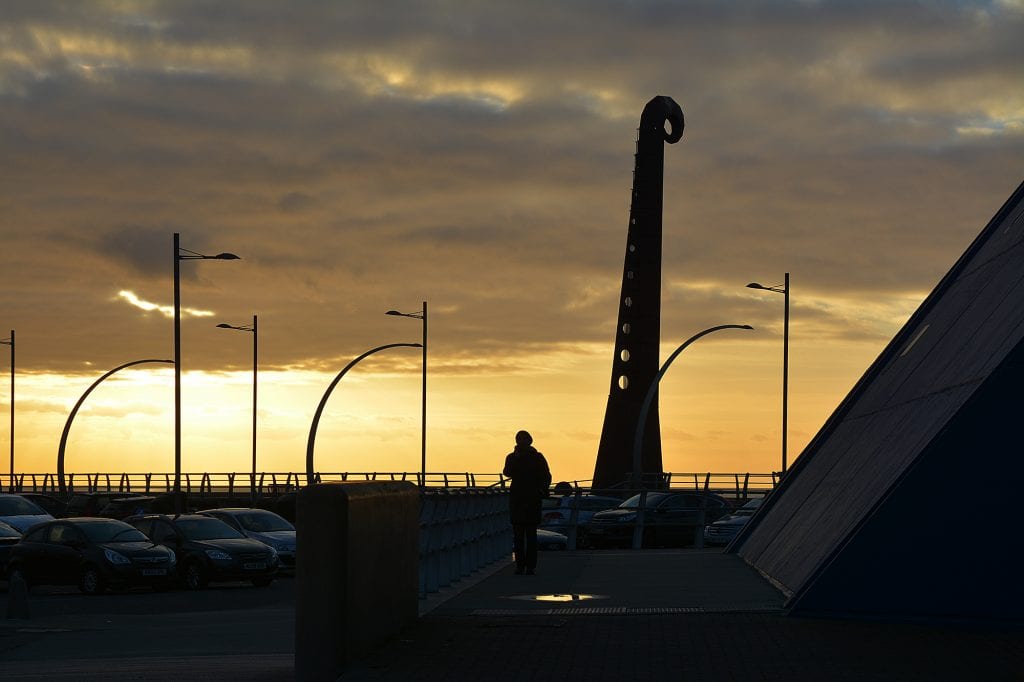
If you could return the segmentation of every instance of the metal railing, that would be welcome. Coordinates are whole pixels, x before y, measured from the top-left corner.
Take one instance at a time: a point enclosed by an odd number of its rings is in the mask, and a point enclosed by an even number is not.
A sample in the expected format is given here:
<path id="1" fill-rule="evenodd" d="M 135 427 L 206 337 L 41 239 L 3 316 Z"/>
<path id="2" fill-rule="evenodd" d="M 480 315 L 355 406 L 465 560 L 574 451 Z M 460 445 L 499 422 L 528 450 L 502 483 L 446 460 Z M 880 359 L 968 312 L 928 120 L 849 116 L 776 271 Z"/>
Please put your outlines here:
<path id="1" fill-rule="evenodd" d="M 141 494 L 169 493 L 173 490 L 174 473 L 91 472 L 65 473 L 65 494 L 107 491 Z M 427 488 L 485 488 L 501 484 L 501 474 L 481 474 L 469 472 L 428 472 L 424 478 L 419 472 L 316 472 L 314 482 L 347 481 L 410 481 Z M 181 477 L 181 489 L 190 494 L 223 494 L 228 496 L 249 495 L 252 490 L 251 472 L 216 472 L 190 473 L 182 472 Z M 57 473 L 23 473 L 13 475 L 0 473 L 0 490 L 7 492 L 27 492 L 57 494 L 61 492 Z M 297 472 L 259 472 L 257 476 L 255 490 L 257 496 L 271 496 L 294 491 L 306 485 L 306 474 Z"/>
<path id="2" fill-rule="evenodd" d="M 419 592 L 421 598 L 459 581 L 485 566 L 510 555 L 512 550 L 512 531 L 508 516 L 508 492 L 493 488 L 488 490 L 478 489 L 427 490 L 421 495 L 420 532 Z"/>

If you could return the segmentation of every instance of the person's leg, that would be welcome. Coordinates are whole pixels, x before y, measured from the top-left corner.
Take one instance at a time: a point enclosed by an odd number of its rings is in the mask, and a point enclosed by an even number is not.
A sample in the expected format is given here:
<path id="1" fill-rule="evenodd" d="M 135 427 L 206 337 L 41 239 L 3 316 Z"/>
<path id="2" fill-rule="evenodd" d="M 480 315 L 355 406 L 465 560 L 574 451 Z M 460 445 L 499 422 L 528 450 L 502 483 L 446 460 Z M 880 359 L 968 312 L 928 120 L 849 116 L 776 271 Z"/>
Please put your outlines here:
<path id="1" fill-rule="evenodd" d="M 526 572 L 533 573 L 537 564 L 538 545 L 537 540 L 537 526 L 527 526 L 525 529 L 525 540 Z"/>
<path id="2" fill-rule="evenodd" d="M 516 573 L 522 573 L 526 567 L 527 555 L 527 550 L 525 542 L 527 535 L 525 531 L 526 527 L 520 524 L 513 524 L 513 539 L 514 557 L 516 564 Z"/>

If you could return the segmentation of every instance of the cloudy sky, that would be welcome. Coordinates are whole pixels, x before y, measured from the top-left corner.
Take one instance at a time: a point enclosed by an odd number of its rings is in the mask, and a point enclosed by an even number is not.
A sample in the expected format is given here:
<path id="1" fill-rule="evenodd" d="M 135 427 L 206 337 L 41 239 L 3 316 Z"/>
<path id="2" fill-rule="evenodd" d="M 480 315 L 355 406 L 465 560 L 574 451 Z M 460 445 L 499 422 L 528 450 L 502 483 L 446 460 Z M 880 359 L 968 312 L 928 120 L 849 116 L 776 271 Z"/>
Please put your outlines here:
<path id="1" fill-rule="evenodd" d="M 0 21 L 0 336 L 16 329 L 16 470 L 52 472 L 61 430 L 73 403 L 104 371 L 137 358 L 172 358 L 172 234 L 193 252 L 236 252 L 241 261 L 182 262 L 183 464 L 190 471 L 247 471 L 250 454 L 252 336 L 214 326 L 259 321 L 259 451 L 263 470 L 302 471 L 311 417 L 331 378 L 354 357 L 378 344 L 419 341 L 420 322 L 382 314 L 429 304 L 428 470 L 496 472 L 517 428 L 530 428 L 559 478 L 591 478 L 609 384 L 637 123 L 644 104 L 655 95 L 671 95 L 686 113 L 684 139 L 666 149 L 662 357 L 695 332 L 719 324 L 752 324 L 754 332 L 722 332 L 686 350 L 661 385 L 666 470 L 764 472 L 779 468 L 782 296 L 743 287 L 792 277 L 790 444 L 791 461 L 886 343 L 1024 177 L 1024 2 L 721 2 L 613 1 L 515 2 L 5 1 Z M 326 471 L 415 470 L 419 467 L 420 352 L 397 348 L 367 359 L 336 388 L 319 429 L 316 466 Z M 117 375 L 88 398 L 69 439 L 68 470 L 168 471 L 173 459 L 173 372 L 156 367 Z M 10 409 L 10 383 L 0 383 L 3 415 Z"/>

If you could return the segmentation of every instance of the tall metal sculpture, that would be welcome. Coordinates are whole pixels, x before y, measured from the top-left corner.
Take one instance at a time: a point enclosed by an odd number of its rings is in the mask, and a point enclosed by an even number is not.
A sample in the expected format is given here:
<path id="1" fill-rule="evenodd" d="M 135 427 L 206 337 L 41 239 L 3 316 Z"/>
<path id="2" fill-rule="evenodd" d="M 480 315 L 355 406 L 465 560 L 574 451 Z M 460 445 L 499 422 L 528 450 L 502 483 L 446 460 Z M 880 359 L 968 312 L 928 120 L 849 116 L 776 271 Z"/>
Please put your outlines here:
<path id="1" fill-rule="evenodd" d="M 634 178 L 609 395 L 592 484 L 594 488 L 609 488 L 628 480 L 633 467 L 633 441 L 645 397 L 659 371 L 660 316 L 664 143 L 673 144 L 681 138 L 684 126 L 683 111 L 671 97 L 657 96 L 647 103 L 641 115 L 635 158 Z M 642 471 L 646 474 L 662 473 L 661 439 L 656 393 L 647 415 L 641 454 Z"/>

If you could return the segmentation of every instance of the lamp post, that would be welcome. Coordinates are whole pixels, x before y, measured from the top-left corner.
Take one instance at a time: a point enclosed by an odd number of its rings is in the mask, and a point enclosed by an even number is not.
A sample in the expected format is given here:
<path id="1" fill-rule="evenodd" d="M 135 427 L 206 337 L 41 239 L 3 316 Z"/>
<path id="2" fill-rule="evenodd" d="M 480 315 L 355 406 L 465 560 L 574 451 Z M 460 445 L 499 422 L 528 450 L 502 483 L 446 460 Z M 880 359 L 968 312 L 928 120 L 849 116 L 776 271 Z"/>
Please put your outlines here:
<path id="1" fill-rule="evenodd" d="M 179 513 L 183 510 L 182 506 L 180 482 L 181 464 L 181 376 L 180 367 L 181 363 L 180 342 L 180 262 L 184 260 L 238 260 L 239 256 L 226 252 L 211 256 L 184 249 L 179 244 L 179 233 L 173 233 L 174 334 L 175 400 L 175 446 L 174 461 L 175 469 L 173 490 L 175 502 L 175 512 Z"/>
<path id="2" fill-rule="evenodd" d="M 427 326 L 428 322 L 427 301 L 422 301 L 422 311 L 411 313 L 404 313 L 394 310 L 389 310 L 384 314 L 395 316 L 407 317 L 422 320 L 422 339 L 421 343 L 422 349 L 422 391 L 421 414 L 421 460 L 420 487 L 426 487 L 426 423 L 427 401 Z"/>
<path id="3" fill-rule="evenodd" d="M 633 450 L 633 485 L 638 491 L 642 486 L 641 457 L 641 449 L 646 419 L 661 379 L 677 356 L 687 347 L 700 338 L 708 334 L 725 329 L 738 329 L 753 330 L 750 325 L 720 325 L 700 331 L 682 343 L 668 358 L 664 363 L 649 387 L 640 411 L 635 432 Z"/>
<path id="4" fill-rule="evenodd" d="M 257 356 L 258 344 L 257 317 L 254 313 L 251 326 L 244 325 L 238 326 L 225 323 L 217 324 L 218 328 L 230 329 L 253 333 L 253 368 L 252 421 L 252 448 L 250 502 L 251 506 L 255 506 L 256 492 L 257 460 L 257 382 L 258 363 Z"/>
<path id="5" fill-rule="evenodd" d="M 781 287 L 777 286 L 764 286 L 755 282 L 748 284 L 748 288 L 757 289 L 784 294 L 784 324 L 783 347 L 783 372 L 782 395 L 782 470 L 783 475 L 787 470 L 787 435 L 788 405 L 788 358 L 789 334 L 790 286 L 790 273 L 786 272 L 784 278 L 784 283 Z"/>
<path id="6" fill-rule="evenodd" d="M 321 399 L 312 421 L 307 443 L 306 464 L 307 484 L 313 485 L 315 481 L 313 458 L 315 438 L 320 418 L 329 397 L 336 385 L 351 368 L 370 355 L 393 347 L 421 347 L 421 344 L 409 343 L 394 343 L 380 346 L 370 350 L 357 357 L 344 367 L 329 385 Z"/>
<path id="7" fill-rule="evenodd" d="M 112 375 L 126 368 L 145 363 L 157 363 L 174 364 L 174 360 L 144 359 L 125 363 L 107 372 L 97 379 L 81 396 L 69 414 L 63 430 L 59 446 L 57 460 L 57 470 L 59 490 L 63 495 L 66 491 L 64 467 L 66 446 L 72 422 L 87 397 L 99 384 Z"/>
<path id="8" fill-rule="evenodd" d="M 10 346 L 10 382 L 11 386 L 10 397 L 10 462 L 9 466 L 10 478 L 10 489 L 12 493 L 15 489 L 14 479 L 15 471 L 14 465 L 15 419 L 15 330 L 11 329 L 9 339 L 0 340 L 0 344 L 5 344 Z"/>

